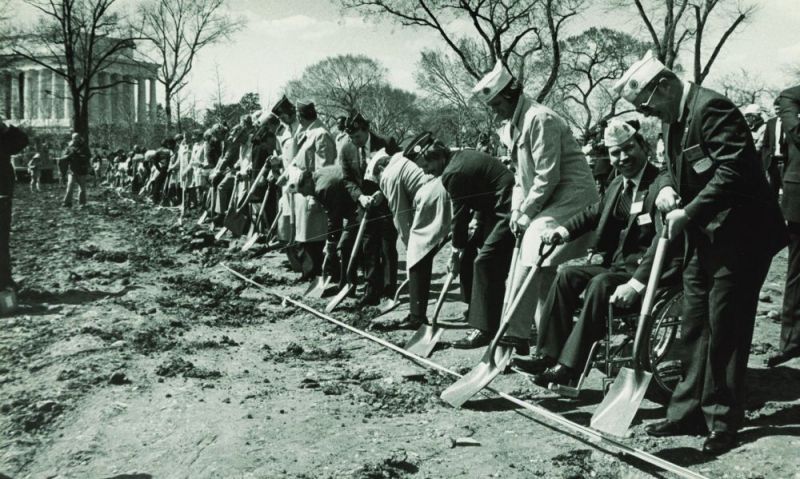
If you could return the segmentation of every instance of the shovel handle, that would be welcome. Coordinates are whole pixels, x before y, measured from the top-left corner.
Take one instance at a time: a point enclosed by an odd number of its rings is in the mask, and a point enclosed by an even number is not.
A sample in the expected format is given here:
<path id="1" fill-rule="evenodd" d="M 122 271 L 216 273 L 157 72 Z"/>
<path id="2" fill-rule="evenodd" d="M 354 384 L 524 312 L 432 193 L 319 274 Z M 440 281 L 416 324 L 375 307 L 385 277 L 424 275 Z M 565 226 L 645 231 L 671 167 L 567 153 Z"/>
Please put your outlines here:
<path id="1" fill-rule="evenodd" d="M 366 212 L 364 212 L 356 237 L 351 253 L 351 255 L 349 259 L 346 273 L 348 277 L 347 280 L 352 274 L 352 270 L 355 263 L 355 258 L 363 238 L 364 233 L 366 226 L 367 220 L 367 216 Z"/>
<path id="2" fill-rule="evenodd" d="M 664 227 L 661 236 L 658 241 L 645 293 L 637 326 L 634 342 L 633 354 L 635 367 L 639 368 L 640 351 L 645 339 L 645 334 L 644 327 L 649 321 L 655 301 L 655 297 L 661 275 L 666 254 L 669 243 L 666 231 L 666 227 Z"/>
<path id="3" fill-rule="evenodd" d="M 441 310 L 445 300 L 448 291 L 450 287 L 454 277 L 453 273 L 448 273 L 446 277 L 436 304 L 433 316 L 431 317 L 430 324 L 432 327 L 436 327 L 437 323 L 438 316 Z"/>
<path id="4" fill-rule="evenodd" d="M 268 183 L 261 203 L 255 221 L 254 226 L 254 230 L 258 228 L 262 221 L 262 216 L 264 212 L 267 200 L 271 191 L 272 187 L 272 183 Z"/>

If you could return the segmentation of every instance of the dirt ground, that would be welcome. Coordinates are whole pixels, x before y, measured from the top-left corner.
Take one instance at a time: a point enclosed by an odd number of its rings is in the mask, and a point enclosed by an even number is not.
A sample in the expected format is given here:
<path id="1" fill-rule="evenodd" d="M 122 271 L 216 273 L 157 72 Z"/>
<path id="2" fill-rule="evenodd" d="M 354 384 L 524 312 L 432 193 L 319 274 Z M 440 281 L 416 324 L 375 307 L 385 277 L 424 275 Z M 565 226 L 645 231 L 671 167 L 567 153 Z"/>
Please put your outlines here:
<path id="1" fill-rule="evenodd" d="M 244 254 L 229 248 L 227 241 L 201 248 L 188 247 L 200 229 L 191 222 L 178 227 L 176 209 L 155 209 L 100 188 L 92 189 L 87 209 L 60 209 L 58 185 L 46 185 L 43 193 L 34 195 L 18 184 L 12 238 L 15 280 L 20 284 L 21 313 L 0 320 L 0 474 L 14 478 L 384 478 L 503 477 L 603 478 L 670 477 L 656 469 L 605 454 L 575 436 L 563 434 L 500 398 L 481 395 L 457 411 L 439 400 L 439 395 L 453 380 L 424 370 L 392 352 L 244 285 L 217 265 L 224 260 L 282 294 L 302 295 L 305 286 L 296 284 L 281 254 L 256 251 Z M 762 362 L 777 343 L 785 252 L 776 258 L 763 292 L 750 363 L 747 420 L 738 449 L 716 459 L 698 453 L 703 438 L 688 437 L 654 440 L 643 432 L 643 424 L 663 417 L 663 407 L 646 401 L 625 442 L 711 477 L 752 478 L 800 477 L 800 360 L 769 371 Z M 568 401 L 536 387 L 520 374 L 499 376 L 493 386 L 586 424 L 601 397 L 600 374 L 594 370 L 582 399 Z M 481 352 L 444 349 L 433 352 L 433 361 L 462 372 L 475 363 Z M 369 326 L 376 309 L 358 310 L 350 299 L 334 316 L 359 327 Z M 454 284 L 441 319 L 457 321 L 463 309 Z M 373 333 L 401 346 L 413 331 L 391 330 Z M 438 292 L 444 276 L 441 260 L 436 265 L 434 290 Z M 403 307 L 378 321 L 389 324 L 408 312 Z M 445 331 L 444 342 L 458 338 L 464 331 L 456 328 Z M 315 307 L 325 304 L 318 300 L 301 298 Z"/>

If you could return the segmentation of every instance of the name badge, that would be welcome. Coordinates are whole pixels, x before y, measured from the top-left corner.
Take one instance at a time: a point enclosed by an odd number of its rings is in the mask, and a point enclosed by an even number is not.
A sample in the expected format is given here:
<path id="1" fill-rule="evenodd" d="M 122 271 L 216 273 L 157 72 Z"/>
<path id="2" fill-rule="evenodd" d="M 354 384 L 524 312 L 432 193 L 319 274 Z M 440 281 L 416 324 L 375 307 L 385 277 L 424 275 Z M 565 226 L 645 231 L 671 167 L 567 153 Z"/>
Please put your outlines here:
<path id="1" fill-rule="evenodd" d="M 641 226 L 647 225 L 652 223 L 652 219 L 649 214 L 642 214 L 638 216 L 637 217 L 637 223 L 640 227 Z"/>
<path id="2" fill-rule="evenodd" d="M 631 204 L 630 215 L 635 215 L 640 214 L 643 210 L 643 203 L 642 201 L 638 201 Z"/>
<path id="3" fill-rule="evenodd" d="M 713 165 L 713 161 L 709 158 L 705 157 L 692 163 L 692 168 L 697 174 L 701 174 L 707 172 Z"/>

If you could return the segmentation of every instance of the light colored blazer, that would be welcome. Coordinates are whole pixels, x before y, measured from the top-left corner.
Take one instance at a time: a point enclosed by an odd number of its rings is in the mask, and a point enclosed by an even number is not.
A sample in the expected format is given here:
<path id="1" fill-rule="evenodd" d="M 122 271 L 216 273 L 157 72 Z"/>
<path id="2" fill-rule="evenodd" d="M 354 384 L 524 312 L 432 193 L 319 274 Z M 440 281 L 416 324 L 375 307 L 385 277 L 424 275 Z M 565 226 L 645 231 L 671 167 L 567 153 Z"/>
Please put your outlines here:
<path id="1" fill-rule="evenodd" d="M 547 229 L 559 225 L 586 207 L 598 201 L 599 197 L 592 174 L 585 157 L 565 121 L 550 109 L 522 95 L 513 116 L 500 130 L 500 138 L 508 149 L 512 164 L 516 167 L 515 186 L 512 207 L 526 213 L 532 220 L 524 236 L 520 260 L 523 265 L 530 266 L 536 263 L 541 234 Z M 545 262 L 545 266 L 558 264 L 583 255 L 593 239 L 590 234 L 589 238 L 563 245 Z"/>

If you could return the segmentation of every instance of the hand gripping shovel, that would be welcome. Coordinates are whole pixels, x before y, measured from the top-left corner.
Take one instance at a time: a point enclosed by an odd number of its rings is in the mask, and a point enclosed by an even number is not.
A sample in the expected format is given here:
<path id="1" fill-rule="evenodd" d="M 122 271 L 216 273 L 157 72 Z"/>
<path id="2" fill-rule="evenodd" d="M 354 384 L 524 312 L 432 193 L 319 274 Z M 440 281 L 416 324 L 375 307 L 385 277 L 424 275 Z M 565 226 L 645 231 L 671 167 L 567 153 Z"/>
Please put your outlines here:
<path id="1" fill-rule="evenodd" d="M 202 225 L 209 216 L 209 210 L 213 210 L 215 201 L 215 188 L 209 186 L 209 192 L 206 199 L 210 204 L 203 212 L 197 221 L 197 225 Z M 213 213 L 210 214 L 213 216 Z"/>
<path id="2" fill-rule="evenodd" d="M 504 369 L 510 360 L 513 352 L 513 347 L 498 344 L 505 333 L 510 319 L 514 314 L 525 292 L 528 288 L 538 269 L 557 246 L 553 245 L 544 253 L 544 243 L 540 244 L 539 258 L 535 267 L 529 271 L 523 283 L 510 300 L 512 296 L 511 290 L 515 281 L 513 277 L 518 260 L 521 238 L 518 238 L 512 267 L 512 276 L 507 288 L 504 312 L 497 332 L 491 343 L 487 348 L 478 365 L 472 370 L 445 390 L 441 395 L 441 399 L 455 407 L 459 407 L 485 387 Z"/>
<path id="3" fill-rule="evenodd" d="M 635 335 L 632 360 L 633 368 L 626 367 L 621 369 L 605 397 L 592 416 L 590 423 L 592 428 L 617 436 L 624 436 L 634 418 L 652 377 L 652 373 L 644 370 L 642 366 L 641 348 L 645 339 L 645 325 L 649 323 L 651 314 L 668 244 L 667 231 L 666 225 L 658 242 L 653 264 L 644 297 Z"/>
<path id="4" fill-rule="evenodd" d="M 333 297 L 326 307 L 324 312 L 329 313 L 334 310 L 356 285 L 350 280 L 353 274 L 353 270 L 355 263 L 355 259 L 361 243 L 366 226 L 367 218 L 367 214 L 365 212 L 361 221 L 349 260 L 346 273 L 347 275 L 347 283 L 337 295 Z"/>
<path id="5" fill-rule="evenodd" d="M 424 357 L 428 357 L 436 346 L 444 330 L 437 325 L 437 319 L 443 305 L 446 296 L 454 277 L 453 272 L 448 272 L 435 307 L 434 313 L 430 320 L 430 324 L 425 324 L 420 327 L 405 345 L 404 349 L 414 354 Z"/>

